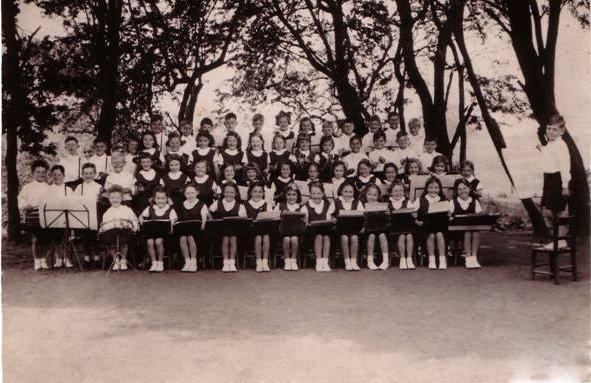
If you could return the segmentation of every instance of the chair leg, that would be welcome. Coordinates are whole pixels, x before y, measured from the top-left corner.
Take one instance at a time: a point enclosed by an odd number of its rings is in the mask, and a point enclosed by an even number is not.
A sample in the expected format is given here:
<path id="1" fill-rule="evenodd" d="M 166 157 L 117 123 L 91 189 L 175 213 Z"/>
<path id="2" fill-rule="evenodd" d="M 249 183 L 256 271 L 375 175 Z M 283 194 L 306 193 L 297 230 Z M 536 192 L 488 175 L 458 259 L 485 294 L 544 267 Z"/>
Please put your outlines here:
<path id="1" fill-rule="evenodd" d="M 573 281 L 577 281 L 578 279 L 578 274 L 576 262 L 576 250 L 577 249 L 573 248 L 570 253 L 571 267 L 573 268 L 571 269 L 572 275 L 572 279 Z"/>
<path id="2" fill-rule="evenodd" d="M 558 255 L 555 253 L 551 253 L 550 256 L 550 265 L 554 279 L 554 283 L 558 286 L 560 282 L 559 280 L 560 274 L 559 276 L 558 261 Z"/>
<path id="3" fill-rule="evenodd" d="M 535 280 L 536 260 L 537 258 L 537 252 L 533 250 L 532 250 L 530 254 L 530 268 L 531 276 L 532 280 Z"/>

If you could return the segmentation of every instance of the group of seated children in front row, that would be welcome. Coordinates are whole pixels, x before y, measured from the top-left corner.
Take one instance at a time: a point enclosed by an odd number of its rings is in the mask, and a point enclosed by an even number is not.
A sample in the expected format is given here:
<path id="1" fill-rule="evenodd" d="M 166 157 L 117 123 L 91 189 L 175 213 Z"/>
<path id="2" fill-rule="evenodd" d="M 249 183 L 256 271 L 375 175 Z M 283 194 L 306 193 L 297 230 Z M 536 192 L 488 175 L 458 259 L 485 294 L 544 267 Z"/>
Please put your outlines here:
<path id="1" fill-rule="evenodd" d="M 155 169 L 153 158 L 144 154 L 139 156 L 139 169 L 133 174 L 126 170 L 127 160 L 123 154 L 117 152 L 111 159 L 111 169 L 104 177 L 104 186 L 97 182 L 96 164 L 91 162 L 81 165 L 81 179 L 73 190 L 65 182 L 65 167 L 57 164 L 50 168 L 44 160 L 35 161 L 31 168 L 34 180 L 24 186 L 19 196 L 19 207 L 28 223 L 27 215 L 39 208 L 49 197 L 90 196 L 108 198 L 109 207 L 102 214 L 101 221 L 125 220 L 130 222 L 132 230 L 136 231 L 144 221 L 157 219 L 170 221 L 170 233 L 155 233 L 144 236 L 147 253 L 151 260 L 150 271 L 160 272 L 164 270 L 163 258 L 166 251 L 166 238 L 172 234 L 173 223 L 192 220 L 202 222 L 195 232 L 203 230 L 208 220 L 229 217 L 247 217 L 253 219 L 262 211 L 302 211 L 308 223 L 335 219 L 342 211 L 353 210 L 363 212 L 365 208 L 380 202 L 386 202 L 390 211 L 412 208 L 416 224 L 405 232 L 396 234 L 395 242 L 400 260 L 399 269 L 414 269 L 413 253 L 416 239 L 425 240 L 429 269 L 446 269 L 446 225 L 430 222 L 427 212 L 430 204 L 445 200 L 439 175 L 445 174 L 447 161 L 433 160 L 432 174 L 427 180 L 422 196 L 415 201 L 408 200 L 407 179 L 413 174 L 420 174 L 420 162 L 413 158 L 403 161 L 405 171 L 400 174 L 395 163 L 387 162 L 379 168 L 368 159 L 361 159 L 352 173 L 343 160 L 332 163 L 330 182 L 324 183 L 320 180 L 321 167 L 314 161 L 307 165 L 309 200 L 303 204 L 300 189 L 294 181 L 293 168 L 297 168 L 299 162 L 287 160 L 279 162 L 276 176 L 269 174 L 269 180 L 253 179 L 248 170 L 254 170 L 258 178 L 258 165 L 250 163 L 245 164 L 248 189 L 247 200 L 241 201 L 239 188 L 235 178 L 236 167 L 227 166 L 223 169 L 224 177 L 219 181 L 209 172 L 207 159 L 195 159 L 191 172 L 184 162 L 173 156 L 166 158 L 166 171 Z M 337 234 L 346 270 L 359 270 L 360 236 L 365 241 L 368 268 L 372 270 L 386 270 L 389 266 L 389 232 L 352 234 Z M 467 161 L 462 167 L 462 177 L 457 179 L 454 189 L 455 198 L 449 204 L 449 215 L 476 213 L 483 211 L 478 199 L 482 187 L 475 177 L 473 164 Z M 311 241 L 316 258 L 316 271 L 330 271 L 331 232 L 312 233 Z M 269 255 L 272 250 L 270 234 L 266 232 L 255 232 L 252 237 L 257 272 L 269 272 Z M 300 251 L 301 235 L 287 235 L 280 238 L 285 270 L 298 270 L 298 255 Z M 197 242 L 201 237 L 197 235 L 177 235 L 180 249 L 185 261 L 183 271 L 193 272 L 197 270 Z M 225 233 L 221 239 L 224 272 L 235 272 L 239 232 L 232 236 Z M 463 236 L 467 268 L 480 268 L 477 259 L 479 232 L 467 232 Z M 37 250 L 38 225 L 32 224 L 28 228 L 32 235 L 32 250 L 36 270 L 48 268 L 47 261 Z M 120 257 L 113 264 L 114 269 L 127 270 L 127 248 L 122 244 Z M 71 260 L 57 256 L 55 267 L 73 267 Z M 381 263 L 376 265 L 376 248 L 378 244 L 381 252 Z M 351 138 L 352 153 L 358 151 L 356 138 Z M 337 195 L 329 195 L 325 187 L 328 183 Z M 381 132 L 375 134 L 378 144 L 382 137 Z M 45 178 L 50 170 L 50 184 Z"/>

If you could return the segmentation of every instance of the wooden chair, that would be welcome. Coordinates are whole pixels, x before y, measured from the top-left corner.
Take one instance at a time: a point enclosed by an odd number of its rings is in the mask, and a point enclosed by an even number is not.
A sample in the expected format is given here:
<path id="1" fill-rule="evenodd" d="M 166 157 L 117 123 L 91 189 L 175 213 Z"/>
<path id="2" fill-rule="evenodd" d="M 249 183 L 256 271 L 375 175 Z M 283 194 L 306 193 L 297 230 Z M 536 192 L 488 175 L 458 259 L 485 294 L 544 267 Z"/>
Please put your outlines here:
<path id="1" fill-rule="evenodd" d="M 548 249 L 542 245 L 534 245 L 531 250 L 530 257 L 530 263 L 532 280 L 535 280 L 536 275 L 547 275 L 554 279 L 556 285 L 560 284 L 560 272 L 570 272 L 573 281 L 578 280 L 576 260 L 576 232 L 575 228 L 576 222 L 575 217 L 570 216 L 564 217 L 553 217 L 552 222 L 552 248 Z M 561 256 L 566 254 L 570 256 L 570 265 L 560 266 L 560 260 Z M 548 257 L 546 263 L 538 263 L 538 255 Z M 566 227 L 568 230 L 566 235 L 560 235 L 559 228 Z M 559 247 L 559 241 L 566 241 L 567 247 Z"/>

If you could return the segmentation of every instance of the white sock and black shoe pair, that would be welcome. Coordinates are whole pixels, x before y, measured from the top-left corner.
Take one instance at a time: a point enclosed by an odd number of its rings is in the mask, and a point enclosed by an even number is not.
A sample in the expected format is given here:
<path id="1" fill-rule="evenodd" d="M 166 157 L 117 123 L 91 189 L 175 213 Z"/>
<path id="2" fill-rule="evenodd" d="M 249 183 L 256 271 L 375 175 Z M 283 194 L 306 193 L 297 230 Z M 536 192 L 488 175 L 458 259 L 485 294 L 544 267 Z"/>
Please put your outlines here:
<path id="1" fill-rule="evenodd" d="M 379 267 L 380 270 L 386 271 L 389 267 L 389 258 L 388 254 L 383 254 L 383 260 L 380 266 Z"/>
<path id="2" fill-rule="evenodd" d="M 367 259 L 368 269 L 371 270 L 377 270 L 379 269 L 377 265 L 375 263 L 374 256 L 372 255 L 368 255 Z"/>
<path id="3" fill-rule="evenodd" d="M 466 256 L 465 260 L 465 264 L 466 268 L 470 269 L 474 269 L 481 268 L 481 266 L 478 261 L 477 256 L 474 254 L 470 256 Z"/>
<path id="4" fill-rule="evenodd" d="M 235 259 L 224 259 L 224 266 L 223 264 L 222 272 L 237 272 L 236 263 L 235 264 Z"/>
<path id="5" fill-rule="evenodd" d="M 265 259 L 257 259 L 256 262 L 256 267 L 255 271 L 258 272 L 269 272 L 270 270 L 268 259 L 264 258 Z"/>
<path id="6" fill-rule="evenodd" d="M 447 264 L 446 257 L 444 256 L 439 256 L 439 265 L 438 269 L 442 270 L 447 269 Z M 429 256 L 429 266 L 428 264 L 429 269 L 437 269 L 435 258 L 435 256 Z"/>
<path id="7" fill-rule="evenodd" d="M 153 261 L 149 270 L 147 271 L 152 272 L 163 272 L 164 270 L 164 268 L 163 261 Z"/>
<path id="8" fill-rule="evenodd" d="M 329 261 L 328 258 L 316 258 L 316 266 L 315 268 L 317 272 L 330 272 L 331 270 L 330 266 L 328 262 Z"/>
<path id="9" fill-rule="evenodd" d="M 36 271 L 41 270 L 45 270 L 49 269 L 47 264 L 47 260 L 44 258 L 35 258 L 34 261 L 34 270 Z"/>
<path id="10" fill-rule="evenodd" d="M 191 258 L 187 260 L 185 260 L 185 263 L 181 271 L 184 272 L 196 272 L 197 270 L 197 259 L 195 258 Z"/>
<path id="11" fill-rule="evenodd" d="M 351 258 L 345 258 L 345 269 L 348 271 L 359 271 L 360 269 L 360 268 L 357 263 L 357 259 Z"/>
<path id="12" fill-rule="evenodd" d="M 284 270 L 289 271 L 295 271 L 299 270 L 297 262 L 297 258 L 293 257 L 291 258 L 285 258 L 284 261 Z"/>

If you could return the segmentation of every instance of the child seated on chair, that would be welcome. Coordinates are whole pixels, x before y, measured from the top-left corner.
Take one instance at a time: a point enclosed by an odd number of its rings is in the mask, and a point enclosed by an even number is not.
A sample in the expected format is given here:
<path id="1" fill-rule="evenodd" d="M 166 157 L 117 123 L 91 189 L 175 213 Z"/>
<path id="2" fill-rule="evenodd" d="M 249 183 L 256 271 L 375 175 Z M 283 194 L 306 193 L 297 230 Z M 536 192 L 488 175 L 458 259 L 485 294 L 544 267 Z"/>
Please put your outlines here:
<path id="1" fill-rule="evenodd" d="M 222 219 L 226 217 L 246 217 L 246 211 L 240 200 L 239 190 L 236 184 L 232 182 L 226 182 L 221 189 L 221 196 L 219 200 L 211 205 L 210 210 L 213 219 Z M 222 272 L 237 272 L 236 264 L 236 260 L 238 237 L 238 233 L 222 236 L 222 247 L 223 265 Z"/>
<path id="2" fill-rule="evenodd" d="M 368 268 L 371 270 L 387 270 L 389 266 L 389 252 L 388 241 L 386 232 L 380 232 L 378 233 L 369 233 L 367 236 L 367 258 Z M 361 199 L 366 209 L 372 204 L 380 203 L 381 197 L 381 193 L 380 189 L 377 185 L 370 183 L 363 190 L 361 194 L 362 195 Z M 382 254 L 382 262 L 378 267 L 375 263 L 374 255 L 376 238 L 379 242 Z"/>
<path id="3" fill-rule="evenodd" d="M 264 198 L 264 183 L 253 183 L 248 190 L 248 200 L 244 202 L 244 207 L 248 218 L 255 220 L 261 212 L 266 212 L 271 210 Z M 270 242 L 270 236 L 268 232 L 257 231 L 254 234 L 254 249 L 256 261 L 256 272 L 269 272 L 270 270 L 269 264 Z"/>
<path id="4" fill-rule="evenodd" d="M 430 205 L 446 200 L 442 190 L 441 181 L 436 176 L 432 176 L 426 182 L 422 196 L 414 202 L 414 206 L 417 210 L 416 223 L 423 231 L 426 237 L 426 243 L 429 259 L 428 269 L 437 269 L 435 253 L 435 248 L 436 244 L 439 254 L 439 269 L 447 269 L 446 248 L 445 236 L 448 227 L 447 223 L 440 222 L 430 219 L 429 214 L 429 209 Z"/>
<path id="5" fill-rule="evenodd" d="M 456 196 L 450 206 L 450 215 L 452 220 L 454 215 L 473 214 L 480 213 L 482 212 L 482 208 L 478 200 L 470 195 L 470 184 L 467 180 L 461 179 L 456 184 L 454 192 Z M 477 259 L 480 235 L 479 231 L 465 231 L 463 234 L 463 240 L 465 255 L 465 264 L 466 268 L 479 268 L 481 267 Z"/>
<path id="6" fill-rule="evenodd" d="M 151 263 L 150 272 L 164 272 L 164 266 L 163 260 L 165 251 L 164 239 L 172 232 L 172 226 L 177 219 L 177 215 L 173 207 L 168 204 L 168 196 L 164 186 L 157 186 L 153 192 L 153 205 L 146 207 L 139 219 L 142 224 L 149 220 L 167 220 L 170 224 L 170 228 L 167 232 L 157 233 L 153 232 L 147 233 L 146 242 L 148 253 L 151 259 Z"/>
<path id="7" fill-rule="evenodd" d="M 350 181 L 345 181 L 340 187 L 337 193 L 338 197 L 335 201 L 335 217 L 338 217 L 342 211 L 363 211 L 363 204 L 357 199 L 357 195 L 355 187 Z M 342 251 L 345 264 L 345 270 L 350 271 L 360 271 L 357 260 L 358 256 L 359 240 L 358 234 L 339 233 L 340 235 L 341 251 Z"/>
<path id="8" fill-rule="evenodd" d="M 25 230 L 30 233 L 31 243 L 31 250 L 34 260 L 34 270 L 48 269 L 46 258 L 39 255 L 38 243 L 40 231 L 39 214 L 39 207 L 49 194 L 49 185 L 46 183 L 47 173 L 49 166 L 45 160 L 35 160 L 31 166 L 31 172 L 34 180 L 24 185 L 18 195 L 18 207 L 24 224 Z"/>
<path id="9" fill-rule="evenodd" d="M 138 229 L 138 219 L 131 208 L 122 204 L 125 191 L 120 185 L 114 185 L 110 187 L 109 198 L 110 206 L 103 216 L 103 223 L 116 220 L 125 220 L 130 222 L 135 233 Z M 128 245 L 125 243 L 120 243 L 118 250 L 115 245 L 109 245 L 109 255 L 114 258 L 113 261 L 113 270 L 119 270 L 123 271 L 127 270 L 127 255 Z M 120 259 L 114 259 L 119 251 Z"/>
<path id="10" fill-rule="evenodd" d="M 282 238 L 282 246 L 284 262 L 284 270 L 291 271 L 297 271 L 298 267 L 297 260 L 298 260 L 299 238 L 297 235 L 290 236 L 285 234 Z M 301 201 L 301 193 L 296 184 L 295 183 L 291 183 L 286 186 L 284 193 L 283 201 L 278 203 L 275 207 L 275 211 L 284 212 L 300 212 L 302 208 Z"/>
<path id="11" fill-rule="evenodd" d="M 414 243 L 412 231 L 407 233 L 399 234 L 397 240 L 398 253 L 400 257 L 399 269 L 403 270 L 416 268 L 413 262 Z M 402 209 L 411 208 L 412 204 L 405 195 L 405 190 L 404 183 L 400 180 L 395 180 L 389 190 L 389 199 L 388 199 L 390 210 L 394 211 Z"/>
<path id="12" fill-rule="evenodd" d="M 194 220 L 201 220 L 200 230 L 203 231 L 207 220 L 209 216 L 209 212 L 207 206 L 202 200 L 197 198 L 200 196 L 196 184 L 190 183 L 184 187 L 184 195 L 185 199 L 180 205 L 177 211 L 179 222 Z M 186 272 L 197 272 L 197 251 L 196 234 L 191 235 L 181 235 L 179 239 L 181 251 L 184 257 L 185 263 L 181 271 Z M 204 162 L 202 167 L 206 168 Z"/>
<path id="13" fill-rule="evenodd" d="M 53 199 L 54 200 L 62 200 L 73 194 L 72 189 L 64 183 L 65 175 L 65 168 L 61 165 L 54 165 L 50 171 L 50 178 L 52 182 L 49 186 L 49 192 L 45 200 Z M 64 230 L 56 230 L 61 235 L 51 235 L 51 240 L 54 251 L 56 255 L 55 260 L 54 268 L 59 268 L 65 265 L 68 269 L 74 266 L 69 258 L 62 253 L 62 242 L 65 233 Z M 73 234 L 72 230 L 68 235 Z M 52 230 L 51 233 L 57 233 Z"/>
<path id="14" fill-rule="evenodd" d="M 302 210 L 306 214 L 307 222 L 312 223 L 318 221 L 324 221 L 331 220 L 334 212 L 334 206 L 327 198 L 322 183 L 318 182 L 313 182 L 309 185 L 310 195 L 310 200 L 303 206 Z M 314 251 L 316 259 L 316 272 L 326 272 L 331 271 L 329 263 L 330 251 L 330 236 L 325 232 L 313 233 Z"/>

